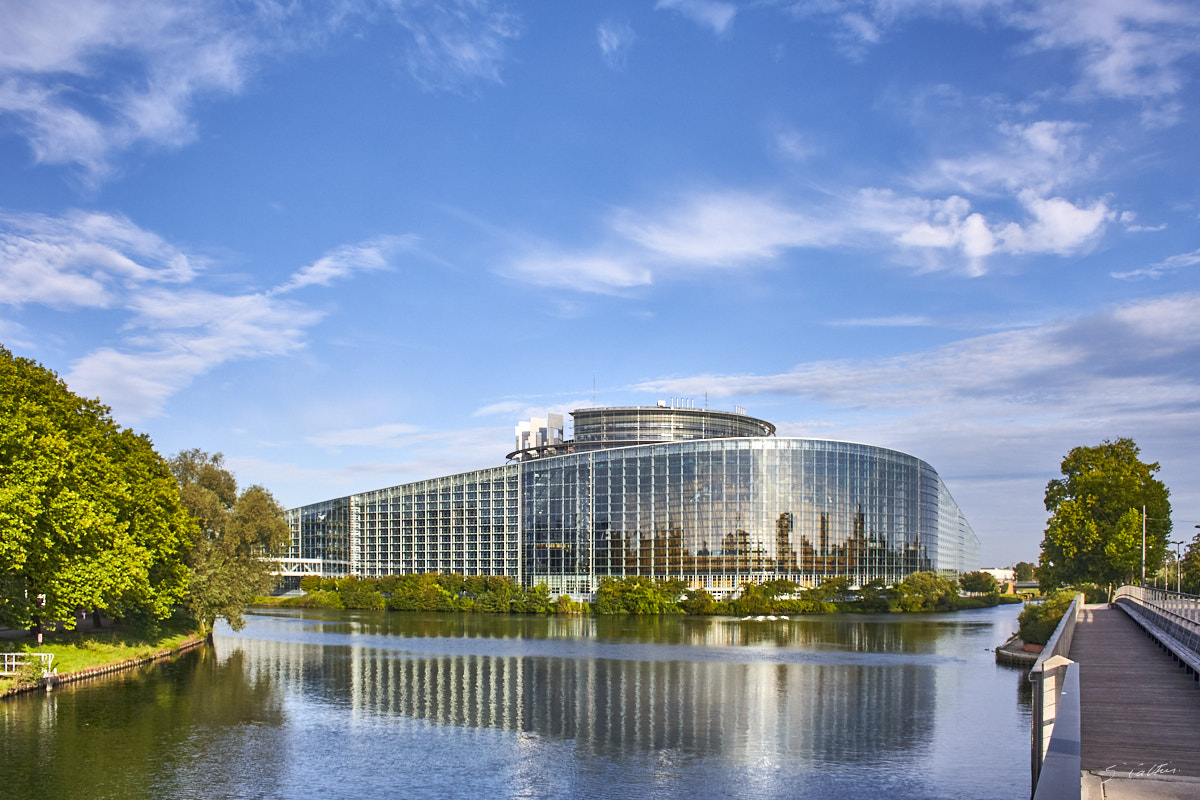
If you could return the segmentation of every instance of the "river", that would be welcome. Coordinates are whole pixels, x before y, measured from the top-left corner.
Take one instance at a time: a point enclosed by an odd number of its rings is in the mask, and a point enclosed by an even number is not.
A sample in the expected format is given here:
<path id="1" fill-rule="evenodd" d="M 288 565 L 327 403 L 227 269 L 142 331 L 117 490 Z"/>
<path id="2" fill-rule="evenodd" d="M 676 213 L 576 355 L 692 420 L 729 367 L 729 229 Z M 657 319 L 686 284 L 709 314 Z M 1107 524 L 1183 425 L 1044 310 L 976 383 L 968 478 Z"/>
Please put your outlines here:
<path id="1" fill-rule="evenodd" d="M 0 797 L 51 800 L 55 798 L 319 798 L 357 800 L 380 798 L 830 798 L 948 799 L 1028 797 L 1030 697 L 1023 670 L 997 665 L 992 652 L 1015 628 L 1019 605 L 929 615 L 823 615 L 771 621 L 724 618 L 552 618 L 281 610 L 258 610 L 239 633 L 220 626 L 214 645 L 154 667 L 0 702 Z"/>

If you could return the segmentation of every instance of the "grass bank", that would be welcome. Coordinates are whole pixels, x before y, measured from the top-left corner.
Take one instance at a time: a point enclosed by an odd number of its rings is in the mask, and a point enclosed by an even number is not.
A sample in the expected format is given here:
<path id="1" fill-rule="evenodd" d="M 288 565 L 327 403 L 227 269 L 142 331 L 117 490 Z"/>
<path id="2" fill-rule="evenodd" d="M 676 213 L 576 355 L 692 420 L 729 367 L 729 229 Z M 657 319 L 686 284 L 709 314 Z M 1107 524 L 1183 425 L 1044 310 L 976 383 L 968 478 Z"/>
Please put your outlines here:
<path id="1" fill-rule="evenodd" d="M 107 665 L 150 658 L 163 652 L 177 649 L 197 636 L 195 623 L 188 618 L 174 617 L 163 622 L 155 636 L 140 633 L 125 625 L 109 623 L 104 627 L 94 628 L 88 619 L 78 630 L 45 632 L 40 648 L 32 635 L 0 639 L 0 652 L 21 653 L 49 653 L 54 655 L 52 667 L 57 670 L 60 676 Z M 0 675 L 0 694 L 17 685 L 16 677 Z"/>

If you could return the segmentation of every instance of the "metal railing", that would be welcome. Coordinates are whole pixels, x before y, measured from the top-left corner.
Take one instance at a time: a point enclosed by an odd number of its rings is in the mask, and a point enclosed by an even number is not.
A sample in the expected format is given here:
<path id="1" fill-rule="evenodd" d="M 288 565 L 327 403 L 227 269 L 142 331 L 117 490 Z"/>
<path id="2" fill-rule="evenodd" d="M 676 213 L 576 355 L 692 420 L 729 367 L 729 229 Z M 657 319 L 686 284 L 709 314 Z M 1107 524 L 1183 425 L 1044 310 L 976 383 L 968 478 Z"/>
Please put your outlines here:
<path id="1" fill-rule="evenodd" d="M 55 655 L 48 653 L 0 653 L 0 674 L 10 675 L 18 673 L 25 664 L 31 661 L 41 659 L 44 673 L 49 673 Z"/>
<path id="2" fill-rule="evenodd" d="M 1186 665 L 1189 671 L 1200 677 L 1200 597 L 1149 587 L 1127 585 L 1119 588 L 1114 594 L 1114 602 L 1180 661 Z"/>
<path id="3" fill-rule="evenodd" d="M 1032 794 L 1035 799 L 1060 796 L 1049 787 L 1061 784 L 1059 772 L 1074 770 L 1076 792 L 1074 797 L 1078 798 L 1079 762 L 1078 665 L 1067 657 L 1084 601 L 1083 594 L 1077 594 L 1029 673 L 1029 680 L 1034 683 L 1031 748 Z M 1074 695 L 1064 689 L 1069 683 L 1074 686 Z M 1047 757 L 1051 751 L 1057 754 L 1052 760 Z M 1073 762 L 1069 755 L 1074 751 Z"/>

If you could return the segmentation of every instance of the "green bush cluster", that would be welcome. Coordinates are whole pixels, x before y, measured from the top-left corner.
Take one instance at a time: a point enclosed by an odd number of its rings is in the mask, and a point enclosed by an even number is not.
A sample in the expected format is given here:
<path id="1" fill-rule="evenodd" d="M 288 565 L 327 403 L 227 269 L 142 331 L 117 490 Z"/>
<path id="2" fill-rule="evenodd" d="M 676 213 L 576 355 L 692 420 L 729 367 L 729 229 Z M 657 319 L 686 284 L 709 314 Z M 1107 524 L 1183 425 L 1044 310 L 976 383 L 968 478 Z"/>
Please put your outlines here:
<path id="1" fill-rule="evenodd" d="M 682 580 L 657 581 L 644 576 L 602 577 L 593 607 L 564 595 L 553 599 L 544 583 L 527 590 L 508 577 L 429 573 L 373 578 L 321 578 L 309 575 L 300 580 L 305 596 L 285 600 L 281 605 L 347 609 L 500 613 L 573 614 L 592 612 L 599 614 L 788 615 L 835 612 L 948 611 L 997 605 L 1001 600 L 995 592 L 976 597 L 959 597 L 956 583 L 933 572 L 914 573 L 892 588 L 877 579 L 854 591 L 848 577 L 832 578 L 809 590 L 788 579 L 743 584 L 737 597 L 719 602 L 705 589 L 691 588 Z"/>
<path id="2" fill-rule="evenodd" d="M 527 590 L 509 578 L 501 576 L 463 576 L 458 574 L 422 573 L 378 578 L 347 577 L 335 579 L 306 576 L 301 579 L 301 589 L 307 593 L 303 596 L 286 600 L 282 605 L 288 606 L 372 610 L 425 611 L 469 611 L 489 613 L 582 613 L 584 606 L 564 596 L 553 601 L 544 583 Z"/>
<path id="3" fill-rule="evenodd" d="M 1019 614 L 1019 637 L 1024 643 L 1043 645 L 1047 643 L 1078 592 L 1074 589 L 1060 589 L 1049 595 L 1041 603 L 1031 603 Z"/>

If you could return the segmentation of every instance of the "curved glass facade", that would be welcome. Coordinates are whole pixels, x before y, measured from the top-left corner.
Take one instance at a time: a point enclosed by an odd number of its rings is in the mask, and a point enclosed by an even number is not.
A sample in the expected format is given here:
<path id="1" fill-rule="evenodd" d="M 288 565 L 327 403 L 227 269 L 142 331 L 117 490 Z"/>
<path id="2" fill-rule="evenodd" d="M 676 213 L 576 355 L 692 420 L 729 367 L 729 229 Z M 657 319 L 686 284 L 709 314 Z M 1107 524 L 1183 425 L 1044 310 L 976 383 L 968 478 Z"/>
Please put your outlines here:
<path id="1" fill-rule="evenodd" d="M 723 594 L 745 582 L 785 578 L 813 586 L 832 576 L 848 576 L 858 586 L 876 578 L 892 584 L 911 572 L 931 569 L 953 574 L 978 568 L 978 542 L 935 471 L 925 463 L 904 453 L 866 445 L 809 439 L 745 438 L 681 442 L 570 455 L 525 465 L 521 478 L 527 580 L 549 583 L 552 590 L 579 593 L 602 577 L 635 575 L 678 579 Z"/>
<path id="2" fill-rule="evenodd" d="M 979 569 L 979 542 L 934 468 L 913 456 L 885 448 L 837 441 L 772 437 L 761 434 L 728 438 L 700 438 L 581 451 L 359 494 L 289 511 L 295 564 L 325 560 L 324 574 L 381 575 L 439 571 L 476 575 L 508 575 L 530 586 L 546 582 L 553 593 L 589 597 L 604 577 L 640 576 L 682 580 L 725 597 L 744 583 L 784 578 L 813 586 L 832 576 L 848 576 L 856 586 L 878 578 L 892 584 L 914 571 L 933 570 L 949 575 Z"/>

